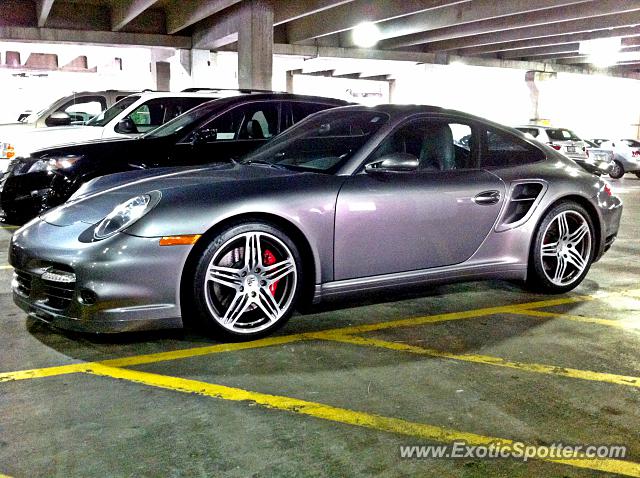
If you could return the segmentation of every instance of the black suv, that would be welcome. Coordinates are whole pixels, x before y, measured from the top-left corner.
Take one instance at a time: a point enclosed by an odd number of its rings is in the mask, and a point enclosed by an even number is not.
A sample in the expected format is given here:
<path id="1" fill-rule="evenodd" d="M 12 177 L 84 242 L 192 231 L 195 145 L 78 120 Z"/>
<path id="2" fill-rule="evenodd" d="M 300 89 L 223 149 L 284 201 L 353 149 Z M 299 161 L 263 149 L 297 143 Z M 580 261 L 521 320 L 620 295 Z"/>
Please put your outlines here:
<path id="1" fill-rule="evenodd" d="M 309 115 L 322 110 L 349 104 L 337 99 L 280 93 L 257 93 L 212 100 L 196 107 L 153 130 L 136 138 L 100 140 L 48 148 L 33 153 L 27 158 L 17 158 L 11 162 L 0 184 L 0 202 L 7 221 L 16 222 L 31 218 L 52 207 L 62 204 L 85 182 L 98 176 L 130 170 L 160 167 L 188 166 L 238 158 L 257 148 L 272 137 Z"/>

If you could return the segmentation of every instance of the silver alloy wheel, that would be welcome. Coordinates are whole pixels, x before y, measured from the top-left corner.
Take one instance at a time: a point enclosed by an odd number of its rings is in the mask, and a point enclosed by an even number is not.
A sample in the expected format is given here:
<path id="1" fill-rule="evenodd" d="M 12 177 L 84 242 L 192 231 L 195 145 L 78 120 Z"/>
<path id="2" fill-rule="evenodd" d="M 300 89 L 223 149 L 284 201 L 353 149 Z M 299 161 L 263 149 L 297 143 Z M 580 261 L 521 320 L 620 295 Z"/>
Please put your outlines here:
<path id="1" fill-rule="evenodd" d="M 609 174 L 611 178 L 617 179 L 623 176 L 624 175 L 622 166 L 616 161 L 615 161 L 613 166 Z"/>
<path id="2" fill-rule="evenodd" d="M 222 327 L 233 332 L 243 334 L 251 334 L 259 332 L 273 325 L 287 312 L 294 297 L 297 279 L 297 270 L 292 252 L 280 239 L 266 232 L 253 231 L 236 235 L 218 248 L 208 266 L 204 287 L 207 306 L 212 316 Z M 264 263 L 267 250 L 270 258 L 274 258 L 276 262 Z"/>
<path id="3" fill-rule="evenodd" d="M 549 281 L 558 286 L 568 286 L 577 280 L 588 266 L 591 255 L 592 239 L 589 225 L 585 217 L 577 211 L 570 210 L 559 213 L 548 225 L 544 233 L 540 254 L 544 273 Z"/>

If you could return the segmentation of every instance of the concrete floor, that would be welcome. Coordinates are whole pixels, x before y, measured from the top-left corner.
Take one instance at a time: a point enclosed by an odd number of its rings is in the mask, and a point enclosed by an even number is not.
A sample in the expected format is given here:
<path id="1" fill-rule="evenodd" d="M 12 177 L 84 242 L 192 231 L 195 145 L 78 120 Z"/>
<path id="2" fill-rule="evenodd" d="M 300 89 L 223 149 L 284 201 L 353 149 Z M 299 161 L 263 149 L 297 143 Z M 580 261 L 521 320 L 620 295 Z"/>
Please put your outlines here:
<path id="1" fill-rule="evenodd" d="M 527 293 L 516 284 L 501 282 L 473 283 L 441 287 L 419 296 L 295 317 L 277 337 L 246 345 L 216 345 L 205 337 L 181 331 L 102 337 L 63 333 L 29 320 L 12 304 L 10 291 L 11 269 L 0 269 L 0 310 L 0 473 L 13 477 L 304 476 L 436 476 L 440 477 L 603 476 L 621 472 L 640 477 L 640 315 L 640 180 L 628 174 L 624 179 L 610 182 L 626 203 L 620 235 L 612 250 L 593 268 L 582 285 L 569 295 L 549 297 Z M 629 446 L 628 463 L 587 461 L 561 464 L 540 460 L 400 459 L 399 446 L 451 442 L 460 438 L 485 443 L 495 438 L 517 440 L 536 445 L 565 444 L 621 444 Z M 5 264 L 10 229 L 0 229 L 0 264 Z"/>

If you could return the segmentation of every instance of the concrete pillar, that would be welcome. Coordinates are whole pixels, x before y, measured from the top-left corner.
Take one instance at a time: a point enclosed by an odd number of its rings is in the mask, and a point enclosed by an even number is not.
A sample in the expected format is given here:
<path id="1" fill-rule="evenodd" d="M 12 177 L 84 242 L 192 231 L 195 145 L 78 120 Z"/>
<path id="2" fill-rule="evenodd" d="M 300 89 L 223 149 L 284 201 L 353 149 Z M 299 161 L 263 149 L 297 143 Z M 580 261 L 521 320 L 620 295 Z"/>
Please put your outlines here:
<path id="1" fill-rule="evenodd" d="M 155 63 L 154 74 L 156 86 L 156 91 L 170 91 L 170 79 L 171 77 L 170 62 L 159 61 Z"/>
<path id="2" fill-rule="evenodd" d="M 274 17 L 272 4 L 267 0 L 254 0 L 250 2 L 243 2 L 241 9 L 238 36 L 238 82 L 240 88 L 250 88 L 272 90 L 273 52 L 273 23 Z"/>
<path id="3" fill-rule="evenodd" d="M 286 92 L 289 93 L 293 93 L 294 85 L 294 71 L 292 70 L 287 70 L 286 73 Z"/>
<path id="4" fill-rule="evenodd" d="M 544 94 L 545 89 L 544 85 L 557 78 L 557 73 L 553 72 L 531 71 L 527 71 L 525 75 L 525 80 L 529 89 L 530 95 L 530 115 L 529 124 L 548 125 L 551 123 L 550 113 L 547 101 Z"/>
<path id="5" fill-rule="evenodd" d="M 189 50 L 190 70 L 191 79 L 193 87 L 214 88 L 219 85 L 214 84 L 213 73 L 214 68 L 211 59 L 211 54 L 210 50 L 194 49 Z"/>

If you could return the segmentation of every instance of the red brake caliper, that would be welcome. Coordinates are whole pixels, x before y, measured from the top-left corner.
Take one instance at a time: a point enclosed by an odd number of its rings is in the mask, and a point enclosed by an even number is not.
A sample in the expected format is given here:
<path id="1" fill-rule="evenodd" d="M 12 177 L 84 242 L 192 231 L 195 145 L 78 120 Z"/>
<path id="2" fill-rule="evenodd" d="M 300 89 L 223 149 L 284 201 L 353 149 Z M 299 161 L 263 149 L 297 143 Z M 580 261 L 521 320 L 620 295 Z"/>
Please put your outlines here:
<path id="1" fill-rule="evenodd" d="M 266 249 L 263 254 L 263 262 L 264 266 L 269 266 L 275 264 L 277 260 L 274 254 L 268 249 Z M 274 283 L 269 286 L 271 294 L 275 297 L 275 295 L 279 281 L 275 281 Z"/>

